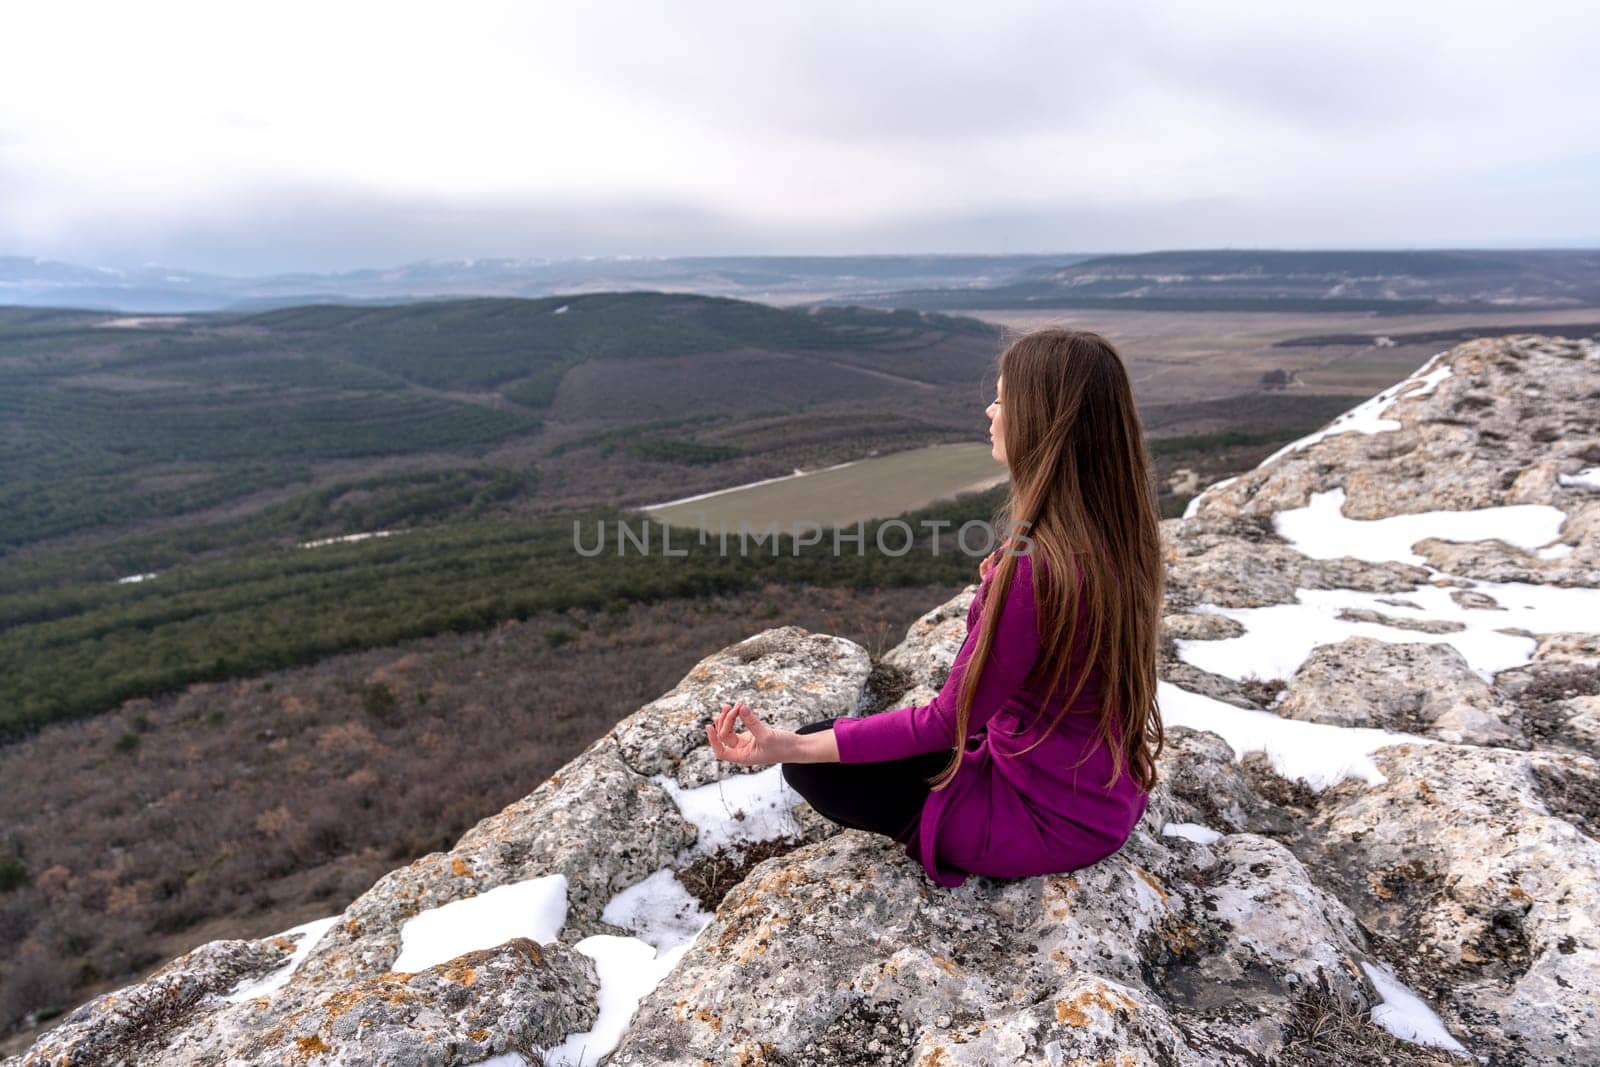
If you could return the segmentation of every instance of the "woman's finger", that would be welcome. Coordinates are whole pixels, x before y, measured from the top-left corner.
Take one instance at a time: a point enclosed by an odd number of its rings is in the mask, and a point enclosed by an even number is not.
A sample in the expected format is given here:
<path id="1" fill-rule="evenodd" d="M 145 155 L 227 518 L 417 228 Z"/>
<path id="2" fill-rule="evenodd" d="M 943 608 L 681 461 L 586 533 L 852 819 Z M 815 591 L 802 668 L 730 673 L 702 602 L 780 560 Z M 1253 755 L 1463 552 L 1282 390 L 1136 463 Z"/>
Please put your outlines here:
<path id="1" fill-rule="evenodd" d="M 744 722 L 747 730 L 753 735 L 765 732 L 765 726 L 748 706 L 740 704 L 740 717 Z"/>

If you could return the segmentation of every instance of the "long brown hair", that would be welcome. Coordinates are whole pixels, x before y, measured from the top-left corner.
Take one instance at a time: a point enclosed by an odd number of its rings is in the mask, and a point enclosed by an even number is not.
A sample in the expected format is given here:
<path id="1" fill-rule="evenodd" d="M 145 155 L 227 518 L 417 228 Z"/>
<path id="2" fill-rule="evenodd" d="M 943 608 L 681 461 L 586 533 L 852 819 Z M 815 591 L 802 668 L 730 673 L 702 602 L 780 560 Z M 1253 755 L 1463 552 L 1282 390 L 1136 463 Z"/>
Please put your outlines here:
<path id="1" fill-rule="evenodd" d="M 1009 344 L 998 357 L 998 374 L 1004 380 L 1003 443 L 1011 473 L 1010 491 L 994 515 L 994 528 L 1012 533 L 993 570 L 976 641 L 962 678 L 957 705 L 957 746 L 950 761 L 929 783 L 933 790 L 947 786 L 961 766 L 973 700 L 1020 554 L 1029 554 L 1042 653 L 1028 680 L 1047 682 L 1042 691 L 1055 693 L 1076 643 L 1078 597 L 1084 597 L 1090 633 L 1085 666 L 1059 712 L 1027 753 L 1055 728 L 1088 681 L 1090 664 L 1102 670 L 1102 701 L 1097 732 L 1114 754 L 1109 789 L 1126 767 L 1144 791 L 1157 783 L 1156 759 L 1164 746 L 1164 730 L 1156 700 L 1159 637 L 1165 581 L 1154 486 L 1144 436 L 1124 362 L 1112 344 L 1097 333 L 1053 328 L 1028 333 Z M 1078 587 L 1053 579 L 1076 575 Z"/>

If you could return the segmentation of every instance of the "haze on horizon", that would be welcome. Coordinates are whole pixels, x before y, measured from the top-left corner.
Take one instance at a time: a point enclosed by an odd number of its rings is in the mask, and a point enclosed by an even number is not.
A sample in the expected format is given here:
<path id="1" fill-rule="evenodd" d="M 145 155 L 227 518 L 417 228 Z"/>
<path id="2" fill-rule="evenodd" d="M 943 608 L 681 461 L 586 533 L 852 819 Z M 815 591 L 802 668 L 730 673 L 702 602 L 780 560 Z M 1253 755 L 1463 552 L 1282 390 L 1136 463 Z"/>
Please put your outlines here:
<path id="1" fill-rule="evenodd" d="M 335 4 L 63 3 L 12 11 L 0 55 L 0 252 L 124 268 L 154 262 L 231 274 L 350 269 L 433 258 L 655 255 L 1096 252 L 1195 247 L 1351 248 L 1600 246 L 1600 76 L 1592 59 L 1600 9 L 1575 3 L 1329 5 L 1291 10 L 1264 2 L 1061 4 L 1004 0 L 983 5 L 814 3 L 789 9 L 734 3 L 362 3 Z"/>

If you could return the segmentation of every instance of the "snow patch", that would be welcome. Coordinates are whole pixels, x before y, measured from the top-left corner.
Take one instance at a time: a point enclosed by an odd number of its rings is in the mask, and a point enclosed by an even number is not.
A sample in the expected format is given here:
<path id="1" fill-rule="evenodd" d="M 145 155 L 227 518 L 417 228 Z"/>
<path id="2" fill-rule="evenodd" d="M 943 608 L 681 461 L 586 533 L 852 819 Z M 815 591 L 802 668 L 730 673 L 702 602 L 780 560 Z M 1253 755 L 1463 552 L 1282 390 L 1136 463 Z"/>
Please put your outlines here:
<path id="1" fill-rule="evenodd" d="M 1372 1021 L 1397 1037 L 1410 1042 L 1444 1048 L 1453 1052 L 1470 1054 L 1462 1044 L 1452 1036 L 1432 1009 L 1413 991 L 1398 979 L 1387 963 L 1379 967 L 1362 960 L 1361 965 L 1383 1001 L 1371 1010 Z M 1487 1057 L 1479 1056 L 1480 1062 L 1487 1062 Z"/>
<path id="2" fill-rule="evenodd" d="M 1348 777 L 1358 777 L 1374 785 L 1388 782 L 1371 757 L 1372 752 L 1390 745 L 1406 743 L 1434 744 L 1434 739 L 1375 728 L 1349 727 L 1283 718 L 1268 711 L 1242 708 L 1157 680 L 1157 697 L 1164 723 L 1215 732 L 1234 750 L 1236 762 L 1250 751 L 1264 751 L 1274 771 L 1285 779 L 1301 781 L 1318 792 Z"/>
<path id="3" fill-rule="evenodd" d="M 1592 467 L 1581 470 L 1574 475 L 1558 474 L 1558 482 L 1564 486 L 1575 486 L 1591 489 L 1600 490 L 1600 467 Z"/>
<path id="4" fill-rule="evenodd" d="M 1424 566 L 1427 560 L 1411 551 L 1413 543 L 1428 538 L 1464 543 L 1496 539 L 1530 551 L 1554 541 L 1567 517 L 1560 509 L 1547 505 L 1509 505 L 1462 511 L 1438 510 L 1389 516 L 1373 520 L 1353 520 L 1341 514 L 1346 493 L 1342 487 L 1311 495 L 1308 506 L 1274 513 L 1273 528 L 1300 553 L 1316 559 L 1348 557 L 1374 562 L 1394 561 Z"/>
<path id="5" fill-rule="evenodd" d="M 285 985 L 303 960 L 307 957 L 326 931 L 342 917 L 336 914 L 293 927 L 273 936 L 287 938 L 299 938 L 294 950 L 287 960 L 272 972 L 262 978 L 239 985 L 224 998 L 228 1001 L 236 1003 L 268 995 Z"/>
<path id="6" fill-rule="evenodd" d="M 1192 823 L 1167 823 L 1162 828 L 1161 833 L 1165 836 L 1172 836 L 1181 837 L 1203 845 L 1208 845 L 1220 839 L 1223 835 L 1216 831 L 1200 824 Z"/>
<path id="7" fill-rule="evenodd" d="M 692 789 L 684 789 L 670 776 L 659 774 L 651 777 L 673 798 L 684 818 L 700 828 L 695 851 L 710 852 L 721 846 L 800 835 L 801 830 L 791 810 L 799 798 L 783 780 L 779 763 L 755 773 L 738 772 L 716 782 Z"/>
<path id="8" fill-rule="evenodd" d="M 1452 645 L 1486 683 L 1504 669 L 1527 664 L 1537 644 L 1533 638 L 1504 631 L 1522 629 L 1532 633 L 1588 630 L 1600 605 L 1600 593 L 1590 588 L 1478 580 L 1470 588 L 1493 599 L 1494 607 L 1478 608 L 1458 605 L 1444 586 L 1423 583 L 1405 596 L 1415 607 L 1391 603 L 1394 595 L 1347 589 L 1296 589 L 1296 602 L 1253 608 L 1230 608 L 1200 603 L 1194 611 L 1224 615 L 1244 625 L 1244 634 L 1220 640 L 1177 640 L 1179 658 L 1207 671 L 1241 681 L 1249 677 L 1287 679 L 1295 673 L 1315 648 L 1358 636 L 1395 643 L 1435 642 Z M 1275 514 L 1274 527 L 1298 551 L 1317 560 L 1348 556 L 1373 562 L 1398 561 L 1416 564 L 1443 575 L 1410 551 L 1413 543 L 1427 536 L 1465 543 L 1492 537 L 1528 550 L 1544 545 L 1540 558 L 1558 558 L 1571 552 L 1571 546 L 1550 545 L 1566 516 L 1557 509 L 1542 505 L 1520 505 L 1465 511 L 1434 511 L 1367 521 L 1346 519 L 1339 511 L 1345 494 L 1342 488 L 1313 495 L 1307 507 Z M 1344 609 L 1367 609 L 1398 619 L 1454 621 L 1464 628 L 1436 634 L 1373 622 L 1349 621 L 1337 617 Z"/>
<path id="9" fill-rule="evenodd" d="M 572 946 L 595 961 L 600 990 L 597 999 L 598 1014 L 592 1030 L 568 1035 L 561 1044 L 540 1052 L 545 1067 L 593 1067 L 602 1057 L 615 1049 L 643 998 L 653 990 L 689 948 L 689 941 L 661 953 L 637 938 L 593 934 Z"/>
<path id="10" fill-rule="evenodd" d="M 500 886 L 476 896 L 457 900 L 423 911 L 407 920 L 401 929 L 401 952 L 390 969 L 395 972 L 416 973 L 474 950 L 493 948 L 514 937 L 527 937 L 542 945 L 557 940 L 567 914 L 567 880 L 564 875 L 554 874 Z"/>
<path id="11" fill-rule="evenodd" d="M 641 941 L 660 951 L 669 950 L 692 941 L 714 917 L 701 908 L 699 900 L 690 894 L 670 867 L 663 867 L 642 881 L 621 891 L 611 898 L 601 916 L 603 921 L 630 930 Z"/>

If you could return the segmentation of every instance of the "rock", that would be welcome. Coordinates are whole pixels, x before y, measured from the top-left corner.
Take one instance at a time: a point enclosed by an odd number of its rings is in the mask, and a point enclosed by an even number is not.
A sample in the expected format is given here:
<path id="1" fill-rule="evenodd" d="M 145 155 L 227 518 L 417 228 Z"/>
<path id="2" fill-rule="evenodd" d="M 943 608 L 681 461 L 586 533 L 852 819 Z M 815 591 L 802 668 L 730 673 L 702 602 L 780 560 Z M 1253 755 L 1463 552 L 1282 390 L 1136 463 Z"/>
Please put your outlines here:
<path id="1" fill-rule="evenodd" d="M 1593 834 L 1600 811 L 1600 763 L 1583 757 L 1519 752 L 1468 745 L 1438 745 L 1381 748 L 1377 758 L 1389 782 L 1328 810 L 1311 830 L 1322 859 L 1312 861 L 1320 873 L 1347 883 L 1342 896 L 1367 928 L 1390 944 L 1387 953 L 1414 989 L 1444 1009 L 1444 1015 L 1487 1046 L 1504 1046 L 1511 1062 L 1579 1065 L 1600 1059 L 1600 1004 L 1593 996 L 1600 955 L 1595 918 L 1600 912 L 1600 843 L 1580 830 L 1580 820 Z"/>
<path id="2" fill-rule="evenodd" d="M 1209 613 L 1183 613 L 1164 616 L 1162 629 L 1175 638 L 1189 640 L 1216 640 L 1240 636 L 1244 631 L 1244 627 L 1236 621 L 1225 616 Z"/>
<path id="3" fill-rule="evenodd" d="M 1453 646 L 1440 643 L 1395 643 L 1359 637 L 1315 649 L 1290 680 L 1276 711 L 1285 717 L 1348 726 L 1378 727 L 1480 744 L 1517 744 L 1522 734 L 1505 722 L 1507 710 L 1496 704 L 1494 693 Z"/>
<path id="4" fill-rule="evenodd" d="M 287 959 L 294 946 L 283 938 L 256 940 L 220 940 L 209 942 L 171 961 L 135 985 L 101 995 L 68 1013 L 30 1048 L 25 1057 L 11 1062 L 67 1066 L 108 1063 L 138 1055 L 152 1045 L 159 1045 L 168 1034 L 189 1025 L 208 997 L 228 991 L 244 979 L 259 978 Z"/>

